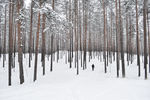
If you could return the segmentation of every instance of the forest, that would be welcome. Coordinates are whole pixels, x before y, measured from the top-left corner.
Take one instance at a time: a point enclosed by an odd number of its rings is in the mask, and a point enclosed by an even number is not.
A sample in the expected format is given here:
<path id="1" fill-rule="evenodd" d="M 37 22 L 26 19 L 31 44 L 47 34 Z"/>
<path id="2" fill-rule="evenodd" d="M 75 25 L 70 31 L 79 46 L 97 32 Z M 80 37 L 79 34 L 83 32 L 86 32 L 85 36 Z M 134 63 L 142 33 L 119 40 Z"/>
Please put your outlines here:
<path id="1" fill-rule="evenodd" d="M 133 80 L 133 84 L 137 80 L 144 84 L 140 86 L 147 87 L 145 94 L 143 100 L 147 100 L 150 96 L 146 95 L 148 93 L 147 89 L 150 88 L 150 66 L 150 0 L 0 0 L 0 88 L 7 89 L 20 86 L 27 87 L 29 86 L 25 84 L 31 84 L 40 85 L 43 79 L 44 81 L 49 83 L 51 79 L 56 79 L 56 88 L 61 80 L 68 78 L 77 77 L 73 79 L 82 83 L 86 75 L 90 78 L 88 81 L 93 79 L 96 82 L 91 84 L 95 85 L 97 81 L 93 76 L 98 78 L 98 73 L 101 80 L 105 81 L 112 80 L 108 82 L 119 84 L 122 84 L 127 82 Z M 92 99 L 85 95 L 86 98 L 80 98 L 83 93 L 78 93 L 78 99 L 71 96 L 72 99 L 60 98 L 52 98 L 52 100 L 96 100 L 100 99 L 100 95 L 98 98 Z M 0 99 L 3 100 L 18 100 L 19 98 L 6 98 L 7 96 L 1 94 L 4 91 L 0 91 Z M 136 98 L 127 100 L 142 100 Z M 35 100 L 42 100 L 38 96 Z M 96 74 L 91 76 L 92 72 Z M 83 79 L 78 79 L 78 77 L 82 77 Z M 49 98 L 47 94 L 46 100 Z M 116 100 L 120 100 L 119 98 L 115 98 Z M 27 91 L 23 89 L 20 91 Z M 140 83 L 136 86 L 139 87 Z M 72 84 L 75 84 L 73 80 Z M 39 94 L 35 94 L 36 97 Z M 124 86 L 121 85 L 120 88 Z M 128 87 L 129 83 L 126 87 Z"/>

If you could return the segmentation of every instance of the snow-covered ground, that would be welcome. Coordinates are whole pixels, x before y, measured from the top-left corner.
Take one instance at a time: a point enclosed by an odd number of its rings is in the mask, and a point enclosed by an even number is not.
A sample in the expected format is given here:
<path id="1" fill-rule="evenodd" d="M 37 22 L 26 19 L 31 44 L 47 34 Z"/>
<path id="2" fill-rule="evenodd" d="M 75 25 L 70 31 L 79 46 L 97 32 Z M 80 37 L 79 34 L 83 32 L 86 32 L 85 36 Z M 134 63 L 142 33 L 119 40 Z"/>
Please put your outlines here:
<path id="1" fill-rule="evenodd" d="M 143 64 L 142 62 L 141 70 L 142 74 L 141 77 L 137 77 L 137 72 L 138 72 L 136 64 L 136 59 L 132 65 L 126 67 L 126 78 L 116 78 L 116 69 L 115 62 L 114 62 L 108 66 L 108 72 L 106 75 L 104 72 L 104 63 L 100 61 L 96 58 L 90 61 L 92 62 L 87 63 L 87 70 L 83 71 L 80 67 L 80 74 L 76 76 L 76 70 L 75 68 L 69 69 L 69 65 L 65 63 L 65 58 L 60 60 L 59 59 L 59 63 L 54 62 L 54 68 L 53 72 L 50 72 L 50 60 L 49 62 L 46 58 L 46 75 L 42 77 L 42 69 L 40 61 L 40 57 L 39 55 L 38 68 L 38 77 L 37 81 L 33 84 L 33 70 L 34 60 L 33 58 L 32 64 L 33 64 L 31 68 L 28 68 L 28 57 L 26 54 L 26 59 L 24 59 L 24 66 L 25 82 L 23 85 L 19 85 L 19 81 L 18 66 L 16 66 L 16 68 L 12 70 L 12 86 L 10 87 L 7 86 L 8 81 L 7 74 L 7 66 L 6 68 L 2 68 L 2 59 L 0 62 L 1 62 L 0 73 L 0 100 L 150 100 L 150 74 L 148 74 L 148 80 L 144 80 L 144 73 Z M 91 64 L 95 63 L 95 71 L 91 71 Z M 121 77 L 121 72 L 120 75 Z"/>

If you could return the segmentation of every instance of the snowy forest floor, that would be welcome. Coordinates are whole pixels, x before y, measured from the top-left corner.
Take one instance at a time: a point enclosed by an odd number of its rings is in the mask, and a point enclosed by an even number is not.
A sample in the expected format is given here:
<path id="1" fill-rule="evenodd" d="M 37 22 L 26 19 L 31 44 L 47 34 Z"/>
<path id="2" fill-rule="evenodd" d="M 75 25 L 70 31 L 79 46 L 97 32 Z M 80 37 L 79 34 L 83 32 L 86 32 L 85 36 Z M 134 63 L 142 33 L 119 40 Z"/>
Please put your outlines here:
<path id="1" fill-rule="evenodd" d="M 87 69 L 83 71 L 81 67 L 79 71 L 79 75 L 76 75 L 76 70 L 74 67 L 71 69 L 69 68 L 69 64 L 65 64 L 65 56 L 64 58 L 59 60 L 59 63 L 55 62 L 54 61 L 53 67 L 54 65 L 53 72 L 50 72 L 50 60 L 49 62 L 46 58 L 46 75 L 42 77 L 42 69 L 40 60 L 40 56 L 39 54 L 38 63 L 38 75 L 37 80 L 34 84 L 33 80 L 34 58 L 34 56 L 32 62 L 32 66 L 30 69 L 28 66 L 28 55 L 26 55 L 26 59 L 24 59 L 24 68 L 25 82 L 23 85 L 19 85 L 19 79 L 18 66 L 16 66 L 16 68 L 12 70 L 12 85 L 13 86 L 9 87 L 8 86 L 7 70 L 8 62 L 6 62 L 6 67 L 2 69 L 2 60 L 1 58 L 0 65 L 1 65 L 0 70 L 0 100 L 149 100 L 150 98 L 150 74 L 148 74 L 148 80 L 144 80 L 144 75 L 143 62 L 141 65 L 141 77 L 137 76 L 138 69 L 136 65 L 136 55 L 134 58 L 134 62 L 128 66 L 126 61 L 125 65 L 126 63 L 126 78 L 122 78 L 121 75 L 121 69 L 120 72 L 120 78 L 116 78 L 116 66 L 115 62 L 114 62 L 108 66 L 108 72 L 106 75 L 104 72 L 104 63 L 99 61 L 97 58 L 93 59 L 89 62 L 87 64 Z M 95 71 L 91 70 L 91 64 L 95 64 Z M 17 60 L 16 63 L 17 65 Z"/>

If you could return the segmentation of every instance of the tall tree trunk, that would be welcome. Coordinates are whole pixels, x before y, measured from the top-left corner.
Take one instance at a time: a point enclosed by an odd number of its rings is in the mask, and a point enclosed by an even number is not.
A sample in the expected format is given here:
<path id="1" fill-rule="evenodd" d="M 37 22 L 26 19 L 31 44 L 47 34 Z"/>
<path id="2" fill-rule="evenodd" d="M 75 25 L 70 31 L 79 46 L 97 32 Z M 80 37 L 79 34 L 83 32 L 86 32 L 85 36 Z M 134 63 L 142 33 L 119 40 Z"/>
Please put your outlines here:
<path id="1" fill-rule="evenodd" d="M 77 76 L 79 74 L 79 70 L 78 59 L 78 1 L 79 0 L 75 1 L 75 28 L 76 42 L 76 62 L 77 72 Z"/>
<path id="2" fill-rule="evenodd" d="M 112 63 L 112 26 L 110 26 L 109 31 L 109 38 L 108 43 L 109 41 L 109 62 Z M 110 18 L 110 20 L 111 20 L 111 19 Z M 110 23 L 111 23 L 111 22 L 110 21 Z"/>
<path id="3" fill-rule="evenodd" d="M 56 43 L 57 47 L 57 64 L 59 60 L 59 49 L 60 45 L 59 34 L 57 37 L 58 41 L 57 39 L 57 45 Z"/>
<path id="4" fill-rule="evenodd" d="M 39 11 L 38 15 L 38 19 L 37 28 L 36 41 L 35 55 L 35 59 L 34 72 L 34 77 L 33 81 L 36 81 L 37 79 L 37 65 L 38 55 L 38 51 L 39 39 L 40 25 L 40 17 L 41 15 Z M 41 5 L 41 0 L 40 2 L 40 7 Z"/>
<path id="5" fill-rule="evenodd" d="M 6 31 L 7 21 L 6 17 L 7 19 L 6 9 L 7 11 L 7 6 L 5 4 L 5 19 L 4 32 L 4 40 L 3 53 L 3 67 L 5 67 L 6 55 Z"/>
<path id="6" fill-rule="evenodd" d="M 150 28 L 148 18 L 149 20 L 148 8 L 147 11 L 147 22 L 148 26 L 147 24 L 148 28 L 148 38 L 149 50 L 149 74 L 150 72 Z"/>
<path id="7" fill-rule="evenodd" d="M 15 25 L 14 25 L 14 4 L 12 4 L 12 15 L 11 16 L 12 16 L 12 24 L 11 25 L 12 25 L 12 38 L 13 38 L 12 40 L 12 53 L 14 52 L 14 48 L 13 48 L 14 47 L 14 29 L 15 27 L 14 27 Z M 14 68 L 15 65 L 14 65 L 14 60 L 12 56 L 12 68 Z M 14 55 L 12 54 L 12 55 Z M 13 1 L 12 1 L 13 2 Z"/>
<path id="8" fill-rule="evenodd" d="M 119 77 L 119 55 L 118 42 L 118 7 L 117 0 L 116 1 L 116 54 L 117 60 L 116 58 L 117 68 L 117 77 Z"/>
<path id="9" fill-rule="evenodd" d="M 16 34 L 17 32 L 16 32 L 16 25 L 15 25 L 15 27 L 14 27 L 15 29 L 14 29 L 15 31 L 14 31 L 14 46 L 13 46 L 14 47 L 13 50 L 14 50 L 14 68 L 15 68 L 15 57 L 16 57 L 16 37 L 17 35 Z M 15 23 L 16 24 L 16 23 Z"/>
<path id="10" fill-rule="evenodd" d="M 104 21 L 104 70 L 106 74 L 107 72 L 106 59 L 106 19 L 105 15 L 106 17 L 105 12 L 105 1 L 103 0 L 103 9 Z"/>
<path id="11" fill-rule="evenodd" d="M 87 42 L 86 44 L 87 40 L 86 42 L 87 38 L 87 24 L 88 26 L 87 20 L 88 16 L 87 5 L 85 6 L 84 4 L 84 12 L 83 10 L 84 14 L 83 13 L 84 17 L 83 19 L 84 21 L 84 44 L 83 42 L 84 46 L 83 44 L 84 48 L 83 61 L 83 69 L 86 69 L 86 55 L 87 49 L 86 51 L 87 47 Z M 88 1 L 85 1 L 83 0 L 83 3 L 88 3 Z"/>
<path id="12" fill-rule="evenodd" d="M 128 15 L 126 15 L 126 47 L 127 59 L 127 63 L 129 66 L 129 35 L 128 22 Z"/>
<path id="13" fill-rule="evenodd" d="M 130 27 L 129 38 L 129 60 L 131 63 L 132 65 L 132 50 L 133 52 L 132 47 L 132 26 L 131 13 L 129 16 Z"/>
<path id="14" fill-rule="evenodd" d="M 51 62 L 50 71 L 54 70 L 53 69 L 53 43 L 54 39 L 53 41 L 54 37 L 53 33 L 52 32 L 51 39 Z M 55 4 L 55 0 L 53 0 L 52 4 L 52 8 L 54 11 Z"/>
<path id="15" fill-rule="evenodd" d="M 69 54 L 70 54 L 69 58 L 70 57 L 69 59 L 70 63 L 69 67 L 70 66 L 71 69 L 72 67 L 72 52 L 71 54 L 72 48 L 71 49 L 72 44 L 71 42 L 73 41 L 71 41 L 72 35 L 71 37 L 72 32 L 71 34 L 71 29 L 70 27 L 69 32 L 70 36 L 69 34 L 70 38 L 69 36 L 70 42 L 69 41 L 70 44 L 69 49 L 70 47 L 69 51 L 70 50 Z M 69 21 L 71 24 L 71 0 L 69 0 Z"/>
<path id="16" fill-rule="evenodd" d="M 30 23 L 30 31 L 29 44 L 29 67 L 31 67 L 31 62 L 32 56 L 31 52 L 32 54 L 32 43 L 33 45 L 32 40 L 32 30 L 33 16 L 33 1 L 31 1 L 31 9 L 29 10 L 31 10 Z"/>
<path id="17" fill-rule="evenodd" d="M 19 74 L 20 80 L 20 84 L 23 84 L 24 82 L 24 76 L 23 67 L 23 63 L 22 58 L 23 60 L 22 53 L 22 46 L 23 48 L 22 43 L 22 31 L 21 27 L 22 23 L 21 25 L 22 21 L 21 23 L 22 19 L 19 19 L 18 22 L 18 54 L 19 68 Z M 17 10 L 18 14 L 22 13 L 20 11 L 21 7 L 23 7 L 23 1 L 21 0 L 22 1 L 18 0 L 18 5 L 16 6 L 18 6 Z"/>
<path id="18" fill-rule="evenodd" d="M 13 43 L 12 34 L 12 0 L 9 0 L 9 53 L 8 58 L 9 56 L 9 60 L 8 63 L 9 61 L 8 68 L 8 85 L 11 86 L 11 75 L 12 61 L 12 53 L 13 45 L 12 41 Z"/>
<path id="19" fill-rule="evenodd" d="M 45 33 L 44 31 L 45 27 L 45 22 L 46 24 L 45 20 L 46 22 L 46 17 L 44 13 L 42 16 L 43 19 L 42 24 L 42 58 L 41 56 L 42 60 L 43 71 L 43 75 L 45 75 L 45 53 L 46 49 L 45 44 Z"/>
<path id="20" fill-rule="evenodd" d="M 147 7 L 146 4 L 147 6 L 147 0 L 144 0 L 143 11 L 143 22 L 144 26 L 143 24 L 144 28 L 143 26 L 144 30 L 143 28 L 144 32 L 144 63 L 145 75 L 145 79 L 147 79 L 147 37 L 146 24 L 146 13 L 147 9 L 146 11 Z"/>
<path id="21" fill-rule="evenodd" d="M 107 24 L 108 26 L 108 22 L 107 18 L 108 20 L 107 14 L 107 10 L 106 8 L 106 13 L 105 18 L 106 16 L 105 21 L 106 19 L 105 26 L 105 30 L 106 28 L 105 32 L 106 46 L 106 50 L 104 51 L 108 51 L 106 53 L 106 69 L 107 69 L 109 58 L 109 30 Z"/>
<path id="22" fill-rule="evenodd" d="M 139 37 L 138 24 L 138 11 L 137 4 L 138 4 L 137 0 L 136 1 L 136 30 L 137 34 L 136 35 L 137 49 L 137 58 L 138 72 L 138 73 L 139 78 L 141 74 L 140 73 L 140 49 L 139 45 L 140 47 L 139 41 Z"/>
<path id="23" fill-rule="evenodd" d="M 2 31 L 0 31 L 0 59 L 1 59 L 2 51 Z M 0 16 L 0 18 L 0 24 L 2 21 Z M 0 30 L 1 30 L 1 24 L 0 26 Z"/>
<path id="24" fill-rule="evenodd" d="M 53 43 L 54 39 L 53 41 L 54 37 L 52 33 L 51 40 L 51 64 L 50 71 L 53 71 Z"/>
<path id="25" fill-rule="evenodd" d="M 122 68 L 122 76 L 124 79 L 125 75 L 125 69 L 124 56 L 124 43 L 123 36 L 122 23 L 121 11 L 121 7 L 120 0 L 119 1 L 119 20 L 120 26 L 119 24 L 120 28 L 120 38 L 121 50 L 121 54 Z"/>
<path id="26" fill-rule="evenodd" d="M 89 33 L 88 42 L 88 46 L 89 58 L 89 63 L 90 61 L 90 60 L 92 56 L 91 43 L 91 32 L 90 25 L 91 27 L 91 22 L 89 21 Z M 89 12 L 89 20 L 92 20 L 91 19 L 91 14 Z"/>

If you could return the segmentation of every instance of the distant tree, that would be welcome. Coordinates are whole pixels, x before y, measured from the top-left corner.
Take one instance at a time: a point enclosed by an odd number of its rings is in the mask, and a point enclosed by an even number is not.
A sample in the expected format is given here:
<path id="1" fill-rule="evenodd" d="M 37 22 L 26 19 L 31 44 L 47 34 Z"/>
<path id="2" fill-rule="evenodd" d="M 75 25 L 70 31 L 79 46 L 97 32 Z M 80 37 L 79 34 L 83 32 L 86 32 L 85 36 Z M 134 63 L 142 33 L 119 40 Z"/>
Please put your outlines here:
<path id="1" fill-rule="evenodd" d="M 5 67 L 6 55 L 6 32 L 7 20 L 7 12 L 6 14 L 7 10 L 7 5 L 5 5 L 5 19 L 4 32 L 4 40 L 3 53 L 3 67 Z"/>
<path id="2" fill-rule="evenodd" d="M 128 29 L 129 25 L 129 18 L 127 14 L 126 15 L 126 47 L 127 59 L 127 65 L 129 65 L 129 27 Z"/>
<path id="3" fill-rule="evenodd" d="M 88 21 L 87 23 L 88 19 L 88 5 L 89 1 L 88 0 L 84 1 L 86 0 L 83 0 L 83 26 L 84 30 L 83 28 L 84 32 L 84 36 L 83 47 L 83 53 L 84 51 L 83 56 L 83 69 L 86 69 L 87 68 L 86 63 L 87 65 L 86 55 L 87 57 L 87 35 Z"/>
<path id="4" fill-rule="evenodd" d="M 106 60 L 106 17 L 105 8 L 106 10 L 105 5 L 105 1 L 103 0 L 103 8 L 104 22 L 104 67 L 105 71 L 104 69 L 105 73 L 107 73 Z"/>
<path id="5" fill-rule="evenodd" d="M 76 45 L 75 50 L 76 48 L 75 52 L 76 50 L 75 55 L 75 59 L 76 57 L 75 61 L 75 65 L 77 69 L 77 76 L 79 74 L 79 70 L 78 59 L 78 0 L 76 0 L 75 3 L 75 43 L 76 43 L 75 47 Z"/>
<path id="6" fill-rule="evenodd" d="M 69 36 L 70 42 L 70 47 L 69 45 L 70 50 L 69 48 L 70 52 L 69 54 L 70 54 L 69 58 L 70 64 L 69 65 L 71 69 L 72 67 L 72 28 L 71 26 L 69 30 L 70 38 Z M 71 13 L 72 15 L 71 9 L 72 5 L 71 7 L 71 0 L 69 0 L 69 21 L 71 24 L 71 15 L 72 17 Z"/>
<path id="7" fill-rule="evenodd" d="M 116 4 L 115 7 L 116 5 L 116 55 L 117 59 L 116 57 L 116 62 L 117 66 L 116 64 L 117 68 L 117 77 L 119 77 L 119 55 L 118 42 L 118 4 L 117 0 L 115 0 Z"/>

